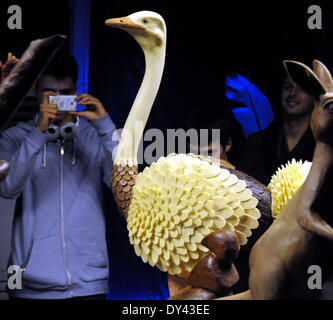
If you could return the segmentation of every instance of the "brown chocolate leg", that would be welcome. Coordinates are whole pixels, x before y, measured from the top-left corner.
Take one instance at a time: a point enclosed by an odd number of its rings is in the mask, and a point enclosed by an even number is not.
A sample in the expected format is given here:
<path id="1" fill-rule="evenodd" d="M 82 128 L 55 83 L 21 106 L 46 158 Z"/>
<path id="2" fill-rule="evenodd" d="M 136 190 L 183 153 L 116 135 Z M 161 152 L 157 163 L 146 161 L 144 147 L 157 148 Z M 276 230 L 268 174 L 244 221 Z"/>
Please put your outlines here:
<path id="1" fill-rule="evenodd" d="M 169 298 L 169 300 L 211 300 L 215 298 L 216 298 L 216 296 L 214 292 L 201 288 L 195 288 L 191 286 L 188 286 L 180 291 L 176 294 Z"/>
<path id="2" fill-rule="evenodd" d="M 231 289 L 239 281 L 239 275 L 233 263 L 238 256 L 239 247 L 238 236 L 233 232 L 228 230 L 226 231 L 217 231 L 209 235 L 203 239 L 202 243 L 209 248 L 212 252 L 198 263 L 194 268 L 186 280 L 190 286 L 182 290 L 178 293 L 170 298 L 172 300 L 198 300 L 213 299 L 217 297 L 232 295 Z"/>
<path id="3" fill-rule="evenodd" d="M 304 221 L 300 221 L 302 227 L 309 232 L 313 233 L 318 236 L 328 239 L 329 241 L 333 241 L 333 228 L 326 222 L 316 213 L 312 212 L 310 216 L 302 220 Z"/>

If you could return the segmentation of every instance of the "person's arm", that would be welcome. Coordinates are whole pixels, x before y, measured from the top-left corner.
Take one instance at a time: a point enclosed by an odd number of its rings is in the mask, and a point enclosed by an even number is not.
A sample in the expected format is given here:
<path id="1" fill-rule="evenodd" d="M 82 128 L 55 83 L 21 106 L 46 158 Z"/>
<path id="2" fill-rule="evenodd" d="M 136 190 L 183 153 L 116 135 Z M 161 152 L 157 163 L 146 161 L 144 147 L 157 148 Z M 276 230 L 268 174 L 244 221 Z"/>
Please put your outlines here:
<path id="1" fill-rule="evenodd" d="M 70 114 L 78 116 L 84 117 L 91 121 L 91 125 L 95 128 L 98 134 L 101 139 L 103 148 L 103 181 L 111 188 L 110 180 L 110 176 L 112 171 L 113 163 L 113 159 L 112 155 L 115 151 L 118 140 L 115 126 L 102 104 L 98 99 L 88 94 L 81 94 L 76 97 L 80 101 L 77 105 L 88 105 L 89 109 L 85 111 L 70 112 Z"/>
<path id="2" fill-rule="evenodd" d="M 49 122 L 53 119 L 55 119 L 57 110 L 56 105 L 50 104 L 48 102 L 48 96 L 56 94 L 49 91 L 43 93 L 43 99 L 39 107 L 39 113 L 36 125 L 27 136 L 22 139 L 16 137 L 14 133 L 14 127 L 2 133 L 0 141 L 0 159 L 9 161 L 10 170 L 7 176 L 0 184 L 0 196 L 10 199 L 15 199 L 20 195 L 24 188 L 25 183 L 32 173 L 32 169 L 37 155 L 47 141 L 47 135 L 43 132 L 48 129 Z"/>
<path id="3" fill-rule="evenodd" d="M 11 133 L 13 129 L 4 132 L 1 137 L 0 142 L 0 158 L 9 161 L 10 168 L 7 176 L 0 184 L 0 196 L 9 199 L 15 199 L 22 193 L 27 179 L 31 176 L 36 157 L 47 140 L 47 136 L 34 127 L 29 134 L 23 139 L 20 145 L 17 144 Z"/>

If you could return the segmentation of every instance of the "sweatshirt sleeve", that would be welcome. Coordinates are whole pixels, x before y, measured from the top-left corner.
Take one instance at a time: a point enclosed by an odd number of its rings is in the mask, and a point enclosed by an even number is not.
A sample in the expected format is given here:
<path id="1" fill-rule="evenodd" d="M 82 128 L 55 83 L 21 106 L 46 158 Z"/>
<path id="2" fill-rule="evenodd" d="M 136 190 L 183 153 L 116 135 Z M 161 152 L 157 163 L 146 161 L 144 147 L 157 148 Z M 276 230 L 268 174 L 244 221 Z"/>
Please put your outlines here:
<path id="1" fill-rule="evenodd" d="M 0 140 L 0 158 L 8 161 L 10 166 L 8 175 L 0 184 L 0 196 L 9 199 L 15 199 L 20 195 L 24 188 L 25 183 L 32 173 L 32 169 L 37 155 L 47 140 L 47 135 L 32 127 L 31 133 L 27 133 L 25 138 L 19 142 L 15 130 L 19 130 L 15 127 L 2 133 Z"/>
<path id="2" fill-rule="evenodd" d="M 107 114 L 101 118 L 91 121 L 91 125 L 95 128 L 102 142 L 103 152 L 103 180 L 109 188 L 111 188 L 110 179 L 111 174 L 113 165 L 113 160 L 116 153 L 116 148 L 119 141 L 119 136 L 116 130 L 116 128 L 109 115 Z"/>

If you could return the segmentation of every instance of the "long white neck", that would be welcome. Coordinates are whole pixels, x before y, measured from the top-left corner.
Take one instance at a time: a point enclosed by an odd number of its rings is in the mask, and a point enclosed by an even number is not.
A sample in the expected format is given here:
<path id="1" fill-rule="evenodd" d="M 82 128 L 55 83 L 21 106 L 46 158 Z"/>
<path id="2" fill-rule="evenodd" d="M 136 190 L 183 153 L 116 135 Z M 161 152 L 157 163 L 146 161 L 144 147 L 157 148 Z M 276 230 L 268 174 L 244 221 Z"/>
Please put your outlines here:
<path id="1" fill-rule="evenodd" d="M 152 107 L 158 91 L 164 68 L 166 43 L 165 41 L 159 47 L 155 47 L 151 50 L 143 49 L 145 57 L 146 68 L 143 80 L 128 117 L 125 124 L 120 140 L 115 161 L 115 165 L 122 165 L 137 166 L 137 155 L 139 146 L 143 133 L 146 124 Z"/>

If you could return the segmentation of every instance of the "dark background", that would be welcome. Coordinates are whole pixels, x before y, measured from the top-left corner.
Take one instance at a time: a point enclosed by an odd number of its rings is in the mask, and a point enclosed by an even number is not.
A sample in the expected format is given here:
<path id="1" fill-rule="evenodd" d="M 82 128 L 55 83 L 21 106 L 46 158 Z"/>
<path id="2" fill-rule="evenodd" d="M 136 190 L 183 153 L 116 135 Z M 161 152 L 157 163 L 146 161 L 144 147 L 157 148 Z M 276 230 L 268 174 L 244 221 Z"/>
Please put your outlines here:
<path id="1" fill-rule="evenodd" d="M 105 1 L 91 0 L 91 37 L 90 90 L 105 103 L 118 127 L 122 127 L 142 79 L 144 71 L 143 55 L 137 43 L 123 30 L 107 28 L 103 23 L 107 18 L 122 16 L 141 10 L 153 10 L 164 16 L 168 30 L 166 63 L 164 75 L 155 106 L 152 111 L 150 125 L 159 128 L 173 128 L 182 127 L 189 111 L 197 106 L 214 107 L 222 106 L 225 73 L 237 71 L 246 76 L 268 96 L 277 112 L 281 77 L 283 73 L 281 63 L 283 59 L 296 59 L 307 63 L 316 58 L 333 67 L 332 54 L 333 4 L 328 1 L 274 1 L 266 4 L 258 1 L 245 2 L 241 1 L 146 1 L 121 0 Z M 71 12 L 71 1 L 29 1 L 25 0 L 11 1 L 2 0 L 0 6 L 0 60 L 5 60 L 8 50 L 20 56 L 31 40 L 57 33 L 61 33 L 70 36 Z M 20 5 L 23 13 L 23 30 L 8 30 L 7 25 L 7 9 L 10 4 Z M 323 13 L 323 30 L 309 30 L 307 26 L 308 15 L 307 10 L 310 4 L 320 5 Z"/>
<path id="2" fill-rule="evenodd" d="M 31 41 L 35 39 L 49 36 L 55 33 L 59 33 L 69 35 L 70 21 L 70 1 L 61 0 L 57 1 L 32 1 L 22 0 L 14 1 L 2 0 L 0 4 L 0 32 L 1 36 L 0 49 L 0 60 L 5 60 L 7 51 L 13 51 L 19 58 Z M 17 5 L 21 7 L 22 11 L 22 30 L 10 30 L 7 26 L 8 18 L 12 15 L 7 13 L 8 7 L 11 5 Z"/>
<path id="3" fill-rule="evenodd" d="M 333 33 L 333 4 L 328 1 L 316 1 L 308 3 L 304 1 L 272 1 L 265 3 L 257 1 L 161 1 L 130 1 L 121 0 L 105 1 L 91 0 L 91 16 L 90 93 L 101 99 L 118 128 L 123 126 L 142 79 L 144 71 L 143 53 L 137 44 L 125 31 L 107 28 L 103 23 L 107 18 L 123 16 L 141 10 L 154 10 L 164 17 L 168 29 L 166 62 L 164 74 L 159 92 L 147 126 L 165 130 L 169 128 L 180 128 L 185 126 L 187 116 L 193 108 L 202 107 L 209 113 L 224 107 L 224 86 L 226 73 L 239 72 L 259 87 L 270 100 L 276 113 L 279 113 L 279 97 L 281 80 L 284 76 L 281 63 L 283 59 L 296 59 L 308 64 L 315 58 L 323 61 L 333 71 L 332 37 Z M 71 1 L 60 0 L 56 1 L 8 1 L 0 0 L 0 60 L 4 61 L 9 50 L 19 57 L 28 45 L 31 40 L 49 36 L 55 33 L 61 33 L 71 37 Z M 108 238 L 110 242 L 111 258 L 111 283 L 113 298 L 135 298 L 135 290 L 146 290 L 149 298 L 154 299 L 154 293 L 149 293 L 149 288 L 161 281 L 160 274 L 141 262 L 135 255 L 128 242 L 125 224 L 116 213 L 109 216 L 110 225 Z M 11 226 L 7 213 L 6 219 L 0 218 L 0 271 L 6 263 Z M 23 15 L 23 30 L 9 30 L 7 26 L 7 9 L 12 3 L 21 6 Z M 310 4 L 320 5 L 323 13 L 323 30 L 309 30 L 307 26 L 308 17 L 307 10 Z M 37 106 L 29 103 L 22 106 L 14 121 L 27 119 L 37 110 Z M 146 273 L 150 273 L 149 278 L 141 277 Z M 126 288 L 134 288 L 133 292 L 126 291 Z M 114 203 L 108 203 L 113 211 Z"/>
<path id="4" fill-rule="evenodd" d="M 330 41 L 332 34 L 333 14 L 332 5 L 327 2 L 322 4 L 323 18 L 323 30 L 309 30 L 307 26 L 308 17 L 307 10 L 310 5 L 303 1 L 272 1 L 265 3 L 257 1 L 180 1 L 176 2 L 156 1 L 124 1 L 116 0 L 108 3 L 93 1 L 90 81 L 91 89 L 115 112 L 114 119 L 117 125 L 122 127 L 136 93 L 144 72 L 143 56 L 139 47 L 127 33 L 121 30 L 106 28 L 102 23 L 107 18 L 121 16 L 144 9 L 154 10 L 162 14 L 166 22 L 168 30 L 166 63 L 163 81 L 148 126 L 163 128 L 183 127 L 188 112 L 199 106 L 207 108 L 222 107 L 224 80 L 226 73 L 237 71 L 246 76 L 258 86 L 271 101 L 277 112 L 283 59 L 297 59 L 309 64 L 313 58 L 321 59 L 330 66 L 332 62 L 332 48 Z M 321 4 L 315 1 L 310 4 Z"/>

